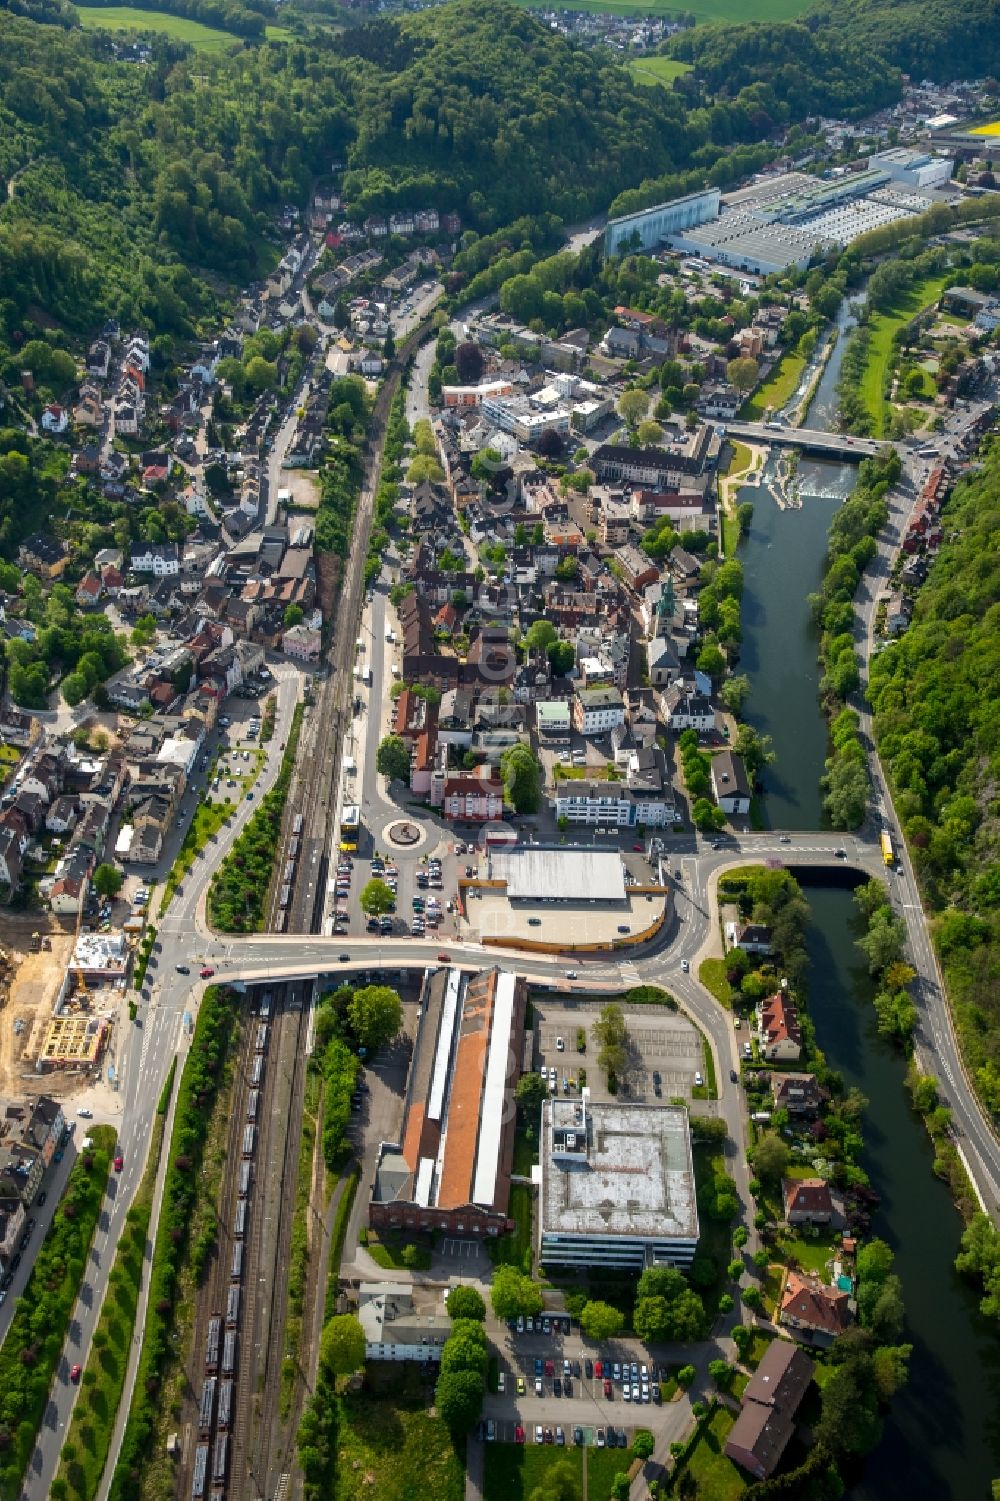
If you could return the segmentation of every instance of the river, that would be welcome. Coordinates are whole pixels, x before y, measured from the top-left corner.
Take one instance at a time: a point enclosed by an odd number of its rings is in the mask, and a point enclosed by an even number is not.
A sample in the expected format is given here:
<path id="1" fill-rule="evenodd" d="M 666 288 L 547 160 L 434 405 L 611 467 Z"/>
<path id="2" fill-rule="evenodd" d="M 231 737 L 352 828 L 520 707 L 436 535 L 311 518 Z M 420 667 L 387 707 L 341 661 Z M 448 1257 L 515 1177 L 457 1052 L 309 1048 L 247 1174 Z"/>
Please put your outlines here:
<path id="1" fill-rule="evenodd" d="M 918 1501 L 988 1501 L 991 1477 L 1000 1476 L 1000 1344 L 978 1315 L 975 1295 L 957 1279 L 953 1266 L 962 1226 L 945 1185 L 932 1174 L 932 1144 L 907 1101 L 902 1057 L 876 1035 L 869 977 L 854 942 L 860 931 L 850 890 L 803 880 L 813 917 L 809 932 L 810 1005 L 819 1044 L 831 1064 L 867 1096 L 864 1165 L 882 1198 L 872 1229 L 895 1249 L 907 1313 L 906 1340 L 913 1345 L 909 1382 L 896 1398 L 881 1442 L 850 1492 L 851 1501 L 886 1501 L 897 1494 Z M 764 489 L 745 488 L 739 499 L 754 501 L 753 524 L 740 553 L 744 573 L 742 669 L 752 681 L 747 716 L 754 727 L 772 737 L 778 760 L 766 775 L 765 821 L 771 828 L 820 828 L 821 802 L 818 785 L 827 749 L 826 727 L 817 698 L 816 638 L 806 598 L 821 580 L 826 535 L 835 507 L 850 491 L 852 466 L 802 460 L 799 471 L 802 508 L 783 511 Z M 835 388 L 851 312 L 844 305 L 839 338 L 810 407 L 805 426 L 830 426 L 835 406 Z"/>

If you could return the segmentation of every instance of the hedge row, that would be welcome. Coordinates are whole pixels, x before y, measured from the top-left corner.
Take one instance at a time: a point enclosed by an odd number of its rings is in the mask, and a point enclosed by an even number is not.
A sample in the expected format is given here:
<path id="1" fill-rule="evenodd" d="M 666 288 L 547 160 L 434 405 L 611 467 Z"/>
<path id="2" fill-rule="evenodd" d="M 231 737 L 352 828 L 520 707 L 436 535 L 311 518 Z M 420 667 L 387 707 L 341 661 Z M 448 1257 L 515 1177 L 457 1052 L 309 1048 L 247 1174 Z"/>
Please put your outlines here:
<path id="1" fill-rule="evenodd" d="M 160 1385 L 171 1344 L 179 1276 L 188 1249 L 189 1229 L 198 1192 L 197 1184 L 211 1116 L 222 1078 L 235 1020 L 231 991 L 215 986 L 208 988 L 201 1003 L 191 1047 L 180 1081 L 161 1210 L 154 1246 L 143 1346 L 129 1417 L 110 1492 L 112 1501 L 126 1501 L 141 1479 L 144 1458 L 155 1440 Z"/>
<path id="2" fill-rule="evenodd" d="M 208 916 L 213 925 L 222 932 L 258 931 L 262 923 L 265 903 L 280 845 L 281 824 L 294 767 L 303 706 L 297 705 L 277 778 L 240 834 L 212 879 L 208 895 Z"/>
<path id="3" fill-rule="evenodd" d="M 14 1501 L 19 1496 L 48 1401 L 51 1384 L 61 1357 L 68 1327 L 84 1276 L 89 1246 L 103 1205 L 117 1132 L 111 1127 L 94 1127 L 89 1134 L 93 1144 L 74 1164 L 49 1230 L 35 1258 L 33 1268 L 0 1351 L 0 1499 Z"/>
<path id="4" fill-rule="evenodd" d="M 324 1078 L 323 1131 L 323 1149 L 325 1165 L 332 1172 L 338 1172 L 345 1161 L 348 1149 L 347 1132 L 351 1109 L 351 1097 L 356 1087 L 359 1060 L 346 1044 L 338 1038 L 332 1038 L 326 1047 L 320 1067 Z"/>

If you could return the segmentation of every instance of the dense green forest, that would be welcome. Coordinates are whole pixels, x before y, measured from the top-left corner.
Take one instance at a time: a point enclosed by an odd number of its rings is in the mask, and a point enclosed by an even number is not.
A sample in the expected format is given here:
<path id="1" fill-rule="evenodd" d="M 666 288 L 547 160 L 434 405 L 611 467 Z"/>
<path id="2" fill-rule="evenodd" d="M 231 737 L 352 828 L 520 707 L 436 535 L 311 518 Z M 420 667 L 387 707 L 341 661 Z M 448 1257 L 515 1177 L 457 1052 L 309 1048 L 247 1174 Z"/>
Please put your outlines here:
<path id="1" fill-rule="evenodd" d="M 940 81 L 994 75 L 1000 66 L 1000 5 L 994 0 L 847 0 L 821 0 L 798 21 L 702 26 L 671 39 L 662 50 L 693 65 L 696 72 L 674 85 L 684 93 L 702 81 L 726 97 L 755 85 L 788 107 L 791 120 L 811 111 L 847 115 L 870 111 L 889 101 L 899 88 L 899 71 Z"/>
<path id="2" fill-rule="evenodd" d="M 978 0 L 970 21 L 965 6 L 877 5 L 864 9 L 865 27 L 806 23 L 693 29 L 671 44 L 696 66 L 674 89 L 637 87 L 609 51 L 575 47 L 505 0 L 457 0 L 419 13 L 374 19 L 338 32 L 316 28 L 307 40 L 235 44 L 230 52 L 194 55 L 182 43 L 156 37 L 150 66 L 115 62 L 102 35 L 81 32 L 60 0 L 10 0 L 0 61 L 0 181 L 11 185 L 0 211 L 0 340 L 8 349 L 43 328 L 50 339 L 79 338 L 109 313 L 183 340 L 217 323 L 230 288 L 257 275 L 272 253 L 263 246 L 278 205 L 304 202 L 314 177 L 343 162 L 345 195 L 354 215 L 428 203 L 458 211 L 479 235 L 543 212 L 571 222 L 613 204 L 616 211 L 709 182 L 729 185 L 770 158 L 775 131 L 791 126 L 790 150 L 810 112 L 858 113 L 888 101 L 899 91 L 897 33 L 919 50 L 922 36 L 946 73 L 988 70 L 997 38 L 970 52 L 970 39 L 989 31 L 990 6 Z M 168 0 L 167 8 L 257 35 L 272 0 Z M 19 9 L 59 24 L 45 26 L 12 13 Z"/>
<path id="3" fill-rule="evenodd" d="M 1000 523 L 1000 446 L 995 441 L 979 472 L 960 482 L 942 515 L 946 539 L 917 598 L 913 621 L 905 636 L 889 646 L 872 662 L 869 686 L 876 738 L 926 901 L 935 914 L 934 935 L 967 1060 L 988 1108 L 1000 1111 L 1000 828 L 997 783 L 1000 767 L 1000 558 L 996 545 Z"/>

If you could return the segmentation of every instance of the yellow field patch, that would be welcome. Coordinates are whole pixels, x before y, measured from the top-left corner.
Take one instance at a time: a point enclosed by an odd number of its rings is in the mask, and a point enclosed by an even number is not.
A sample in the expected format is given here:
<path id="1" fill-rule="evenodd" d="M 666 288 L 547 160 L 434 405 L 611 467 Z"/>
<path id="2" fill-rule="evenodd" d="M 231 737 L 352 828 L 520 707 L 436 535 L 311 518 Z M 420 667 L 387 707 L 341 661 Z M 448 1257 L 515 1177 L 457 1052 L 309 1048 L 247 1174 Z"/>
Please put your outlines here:
<path id="1" fill-rule="evenodd" d="M 991 123 L 973 127 L 969 133 L 973 134 L 987 136 L 996 136 L 1000 135 L 1000 121 L 995 121 Z"/>

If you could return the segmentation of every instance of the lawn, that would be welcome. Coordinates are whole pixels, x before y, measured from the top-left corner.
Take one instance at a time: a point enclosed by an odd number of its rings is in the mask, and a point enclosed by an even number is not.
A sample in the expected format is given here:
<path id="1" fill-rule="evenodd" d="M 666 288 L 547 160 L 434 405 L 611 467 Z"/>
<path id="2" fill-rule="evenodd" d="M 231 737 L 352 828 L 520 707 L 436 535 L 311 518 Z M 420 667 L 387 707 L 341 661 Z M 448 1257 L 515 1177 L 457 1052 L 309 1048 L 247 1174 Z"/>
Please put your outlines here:
<path id="1" fill-rule="evenodd" d="M 529 1178 L 532 1168 L 538 1162 L 538 1147 L 537 1134 L 534 1140 L 529 1140 L 524 1128 L 519 1124 L 515 1136 L 512 1169 L 514 1176 Z"/>
<path id="2" fill-rule="evenodd" d="M 687 1459 L 685 1467 L 696 1483 L 696 1494 L 700 1501 L 728 1501 L 741 1495 L 745 1489 L 745 1477 L 735 1464 L 724 1455 L 724 1444 L 735 1420 L 734 1414 L 720 1405 L 702 1429 Z"/>
<path id="3" fill-rule="evenodd" d="M 368 1230 L 367 1250 L 378 1265 L 386 1269 L 428 1270 L 432 1263 L 432 1255 L 429 1248 L 392 1231 L 381 1231 L 376 1239 L 374 1231 Z"/>
<path id="4" fill-rule="evenodd" d="M 495 1263 L 513 1265 L 524 1271 L 530 1271 L 531 1266 L 532 1230 L 532 1192 L 530 1186 L 523 1184 L 511 1184 L 508 1213 L 516 1222 L 518 1228 L 511 1234 L 487 1241 L 488 1254 Z"/>
<path id="5" fill-rule="evenodd" d="M 821 1235 L 815 1238 L 806 1235 L 788 1234 L 779 1238 L 778 1246 L 781 1257 L 787 1260 L 794 1258 L 804 1270 L 818 1274 L 826 1281 L 829 1277 L 826 1264 L 835 1256 L 840 1245 L 841 1237 L 836 1235 Z"/>
<path id="6" fill-rule="evenodd" d="M 751 1370 L 755 1370 L 759 1364 L 772 1341 L 771 1337 L 755 1329 L 753 1340 L 749 1348 L 746 1359 L 742 1362 Z"/>
<path id="7" fill-rule="evenodd" d="M 428 1412 L 425 1393 L 417 1367 L 403 1366 L 390 1370 L 370 1371 L 369 1378 L 385 1389 L 345 1395 L 340 1401 L 337 1492 L 338 1501 L 359 1501 L 362 1497 L 388 1501 L 463 1501 L 465 1486 L 464 1466 L 443 1423 Z"/>
<path id="8" fill-rule="evenodd" d="M 610 1449 L 591 1446 L 586 1449 L 587 1457 L 588 1501 L 609 1501 L 616 1475 L 628 1472 L 633 1461 L 631 1450 Z"/>
<path id="9" fill-rule="evenodd" d="M 672 58 L 660 56 L 649 56 L 631 60 L 627 65 L 633 80 L 637 84 L 649 86 L 670 84 L 675 78 L 691 70 L 690 65 Z"/>
<path id="10" fill-rule="evenodd" d="M 83 30 L 105 29 L 115 31 L 160 32 L 176 40 L 188 43 L 198 51 L 219 52 L 240 44 L 241 39 L 234 35 L 190 19 L 156 11 L 147 11 L 128 6 L 97 7 L 76 6 L 77 13 Z"/>
<path id="11" fill-rule="evenodd" d="M 765 1270 L 762 1289 L 767 1313 L 770 1318 L 776 1314 L 778 1300 L 781 1290 L 783 1278 L 783 1267 L 773 1262 Z"/>
<path id="12" fill-rule="evenodd" d="M 158 912 L 160 918 L 164 915 L 175 893 L 197 858 L 211 838 L 217 834 L 235 810 L 235 805 L 227 798 L 223 801 L 211 801 L 200 803 L 196 808 L 190 825 L 166 880 Z"/>
<path id="13" fill-rule="evenodd" d="M 579 1450 L 572 1446 L 568 1449 L 551 1445 L 537 1445 L 530 1442 L 524 1445 L 495 1443 L 485 1445 L 484 1488 L 484 1501 L 526 1501 L 536 1487 L 544 1486 L 546 1474 L 556 1463 L 569 1461 L 582 1478 L 582 1458 Z M 607 1501 L 609 1490 L 603 1490 L 604 1471 L 600 1471 L 599 1488 L 589 1490 L 595 1483 L 595 1470 L 588 1465 L 588 1493 L 592 1501 Z"/>
<path id="14" fill-rule="evenodd" d="M 738 0 L 691 0 L 682 8 L 698 22 L 782 21 L 796 18 L 807 9 L 809 0 L 754 0 L 748 5 L 741 5 Z M 573 9 L 591 13 L 664 15 L 675 16 L 678 8 L 674 0 L 574 0 Z M 546 0 L 519 0 L 529 8 L 541 8 Z"/>
<path id="15" fill-rule="evenodd" d="M 709 958 L 703 960 L 699 968 L 698 977 L 702 985 L 727 1009 L 732 1009 L 735 993 L 727 978 L 725 961 L 720 958 Z"/>
<path id="16" fill-rule="evenodd" d="M 892 312 L 873 314 L 868 326 L 871 334 L 866 365 L 860 387 L 860 393 L 865 409 L 872 419 L 874 436 L 883 438 L 891 407 L 885 395 L 890 367 L 897 353 L 894 343 L 895 334 L 919 312 L 938 299 L 948 279 L 948 273 L 915 284 Z"/>
<path id="17" fill-rule="evenodd" d="M 703 1214 L 699 1218 L 699 1231 L 698 1252 L 710 1255 L 718 1269 L 718 1275 L 711 1287 L 700 1290 L 709 1319 L 714 1319 L 718 1310 L 718 1299 L 728 1286 L 726 1268 L 732 1257 L 732 1236 L 734 1225 Z M 696 1189 L 716 1175 L 726 1173 L 725 1155 L 717 1144 L 695 1143 L 692 1150 Z"/>
<path id="18" fill-rule="evenodd" d="M 807 362 L 804 357 L 791 351 L 786 351 L 781 357 L 770 378 L 753 393 L 744 405 L 741 416 L 744 420 L 751 421 L 763 419 L 769 410 L 777 411 L 784 407 L 797 389 Z"/>

